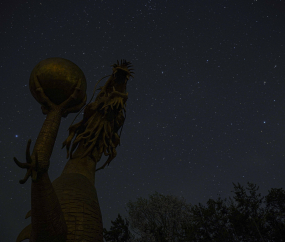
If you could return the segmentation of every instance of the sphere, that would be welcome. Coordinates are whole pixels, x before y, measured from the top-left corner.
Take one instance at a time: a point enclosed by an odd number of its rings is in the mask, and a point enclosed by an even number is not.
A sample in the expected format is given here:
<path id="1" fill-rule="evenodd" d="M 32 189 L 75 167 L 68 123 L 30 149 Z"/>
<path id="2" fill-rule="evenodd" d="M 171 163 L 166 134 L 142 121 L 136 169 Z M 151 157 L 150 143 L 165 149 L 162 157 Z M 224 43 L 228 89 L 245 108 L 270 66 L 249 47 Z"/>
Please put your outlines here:
<path id="1" fill-rule="evenodd" d="M 81 103 L 84 99 L 86 95 L 86 91 L 87 85 L 85 76 L 81 69 L 75 64 L 67 59 L 55 57 L 56 58 L 50 58 L 40 61 L 34 68 L 31 73 L 29 83 L 30 90 L 34 98 L 40 103 L 38 95 L 40 95 L 36 91 L 35 78 L 37 78 L 41 87 L 42 87 L 45 94 L 54 104 L 58 105 L 70 97 L 73 93 L 79 81 L 81 80 L 80 91 L 77 99 L 73 101 L 70 106 L 74 106 Z"/>

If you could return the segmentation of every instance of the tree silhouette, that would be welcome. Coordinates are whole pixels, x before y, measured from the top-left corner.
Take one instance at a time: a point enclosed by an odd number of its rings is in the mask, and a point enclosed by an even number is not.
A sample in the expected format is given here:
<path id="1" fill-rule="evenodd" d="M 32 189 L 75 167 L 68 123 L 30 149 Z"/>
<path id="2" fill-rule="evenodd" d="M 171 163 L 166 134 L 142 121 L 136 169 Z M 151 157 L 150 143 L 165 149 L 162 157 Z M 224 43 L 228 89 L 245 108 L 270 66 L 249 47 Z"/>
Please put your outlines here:
<path id="1" fill-rule="evenodd" d="M 112 225 L 109 232 L 104 227 L 103 232 L 103 236 L 105 240 L 105 241 L 120 242 L 125 242 L 132 238 L 131 237 L 130 232 L 128 228 L 129 224 L 129 223 L 126 219 L 126 223 L 123 219 L 119 213 L 118 216 L 115 221 L 111 221 Z"/>
<path id="2" fill-rule="evenodd" d="M 233 193 L 233 197 L 223 199 L 219 197 L 215 200 L 210 198 L 205 205 L 200 203 L 196 205 L 188 205 L 183 199 L 179 199 L 173 196 L 165 196 L 156 192 L 147 199 L 140 198 L 135 202 L 130 201 L 127 205 L 129 214 L 127 226 L 121 226 L 125 223 L 119 223 L 110 229 L 117 232 L 117 239 L 119 236 L 119 231 L 124 231 L 123 234 L 128 234 L 133 241 L 148 242 L 188 242 L 186 241 L 205 242 L 211 241 L 216 242 L 238 242 L 242 241 L 249 242 L 257 241 L 264 242 L 280 242 L 285 241 L 285 191 L 281 188 L 273 188 L 268 191 L 268 195 L 264 197 L 258 192 L 259 187 L 252 183 L 248 183 L 246 188 L 239 184 L 233 184 L 234 188 Z M 130 223 L 130 229 L 135 233 L 132 235 L 128 227 Z M 128 241 L 126 240 L 113 240 L 106 241 Z M 118 221 L 123 221 L 121 217 L 118 217 Z M 140 238 L 134 239 L 135 234 Z M 115 229 L 123 227 L 124 230 Z"/>

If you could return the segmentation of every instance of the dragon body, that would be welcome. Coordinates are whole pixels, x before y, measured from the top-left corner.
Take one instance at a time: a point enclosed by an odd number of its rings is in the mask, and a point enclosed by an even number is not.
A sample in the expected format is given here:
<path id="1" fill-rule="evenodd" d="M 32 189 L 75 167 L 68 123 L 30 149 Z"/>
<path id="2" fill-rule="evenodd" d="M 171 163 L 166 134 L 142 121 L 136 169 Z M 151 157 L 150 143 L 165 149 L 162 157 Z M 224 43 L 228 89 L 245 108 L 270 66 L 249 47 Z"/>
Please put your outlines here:
<path id="1" fill-rule="evenodd" d="M 27 213 L 26 218 L 31 217 L 31 224 L 24 228 L 15 241 L 20 242 L 28 238 L 32 242 L 74 242 L 103 241 L 103 230 L 102 217 L 95 186 L 95 172 L 102 169 L 116 157 L 116 148 L 120 141 L 119 131 L 125 122 L 126 103 L 128 96 L 126 89 L 127 82 L 132 75 L 131 63 L 122 60 L 114 64 L 112 74 L 97 96 L 94 102 L 90 103 L 85 107 L 83 119 L 79 123 L 69 126 L 69 136 L 63 143 L 63 147 L 67 147 L 67 155 L 69 159 L 60 176 L 51 183 L 48 175 L 49 161 L 57 134 L 61 118 L 66 116 L 68 112 L 79 110 L 83 107 L 83 103 L 68 111 L 68 99 L 65 104 L 55 105 L 47 98 L 37 82 L 37 86 L 44 105 L 43 109 L 47 115 L 46 119 L 36 142 L 32 155 L 30 155 L 30 147 L 31 141 L 28 142 L 26 154 L 27 163 L 21 163 L 15 157 L 14 160 L 19 167 L 27 169 L 26 177 L 19 183 L 25 183 L 30 176 L 32 177 L 31 190 L 31 210 Z M 96 165 L 100 160 L 103 153 L 109 158 L 101 167 L 96 169 Z M 73 99 L 78 94 L 75 89 Z"/>

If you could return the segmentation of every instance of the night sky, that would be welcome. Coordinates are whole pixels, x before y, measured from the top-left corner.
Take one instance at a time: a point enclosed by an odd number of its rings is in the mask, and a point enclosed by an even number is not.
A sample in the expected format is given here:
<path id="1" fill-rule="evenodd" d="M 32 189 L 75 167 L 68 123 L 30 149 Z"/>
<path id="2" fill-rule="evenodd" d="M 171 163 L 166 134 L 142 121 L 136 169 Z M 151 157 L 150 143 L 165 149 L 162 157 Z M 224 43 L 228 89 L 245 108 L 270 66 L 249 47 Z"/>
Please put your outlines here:
<path id="1" fill-rule="evenodd" d="M 141 1 L 128 0 L 124 1 L 105 0 L 65 1 L 36 0 L 26 1 L 7 0 L 0 3 L 0 70 L 1 84 L 0 149 L 1 161 L 0 166 L 1 178 L 0 233 L 1 241 L 14 242 L 18 234 L 31 220 L 24 217 L 30 209 L 30 178 L 25 185 L 18 184 L 27 171 L 17 167 L 13 160 L 14 156 L 24 163 L 27 140 L 32 139 L 32 149 L 45 118 L 41 111 L 40 105 L 32 96 L 29 89 L 29 79 L 31 71 L 39 61 L 52 57 L 61 57 L 72 61 L 82 69 L 87 79 L 87 103 L 91 98 L 95 84 L 101 77 L 112 74 L 111 66 L 118 59 L 125 59 L 133 63 L 136 78 L 129 80 L 127 90 L 129 97 L 127 104 L 127 116 L 121 136 L 121 146 L 117 147 L 117 156 L 108 167 L 96 173 L 96 187 L 105 227 L 109 229 L 111 220 L 115 219 L 119 212 L 124 218 L 127 214 L 125 208 L 128 201 L 135 201 L 139 197 L 147 198 L 156 191 L 165 195 L 183 197 L 191 204 L 204 203 L 211 198 L 232 196 L 233 182 L 244 185 L 248 182 L 259 184 L 262 195 L 266 195 L 270 188 L 284 188 L 285 107 L 285 0 L 243 0 Z M 63 117 L 51 159 L 49 174 L 52 181 L 60 175 L 67 161 L 65 149 L 61 149 L 62 142 L 69 136 L 67 130 L 76 114 L 69 114 L 67 118 Z M 81 121 L 80 114 L 74 123 Z M 105 155 L 98 167 L 106 160 Z"/>

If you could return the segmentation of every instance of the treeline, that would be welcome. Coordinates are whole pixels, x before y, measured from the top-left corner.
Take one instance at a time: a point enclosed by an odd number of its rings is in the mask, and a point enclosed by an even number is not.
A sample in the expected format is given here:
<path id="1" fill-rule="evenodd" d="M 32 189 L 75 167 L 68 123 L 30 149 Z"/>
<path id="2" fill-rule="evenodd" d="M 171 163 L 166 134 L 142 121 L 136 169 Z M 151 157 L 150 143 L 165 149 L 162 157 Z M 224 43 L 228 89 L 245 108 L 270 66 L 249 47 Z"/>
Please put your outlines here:
<path id="1" fill-rule="evenodd" d="M 124 219 L 118 214 L 109 231 L 104 228 L 104 238 L 106 242 L 188 242 L 251 242 L 255 241 L 266 242 L 280 242 L 285 241 L 285 192 L 283 188 L 272 188 L 265 197 L 258 193 L 259 187 L 252 183 L 247 183 L 247 187 L 243 187 L 239 183 L 234 185 L 233 197 L 226 199 L 209 199 L 206 205 L 199 204 L 195 205 L 187 204 L 185 200 L 169 195 L 165 196 L 156 192 L 147 199 L 139 198 L 134 202 L 129 201 L 127 207 L 128 217 Z"/>

